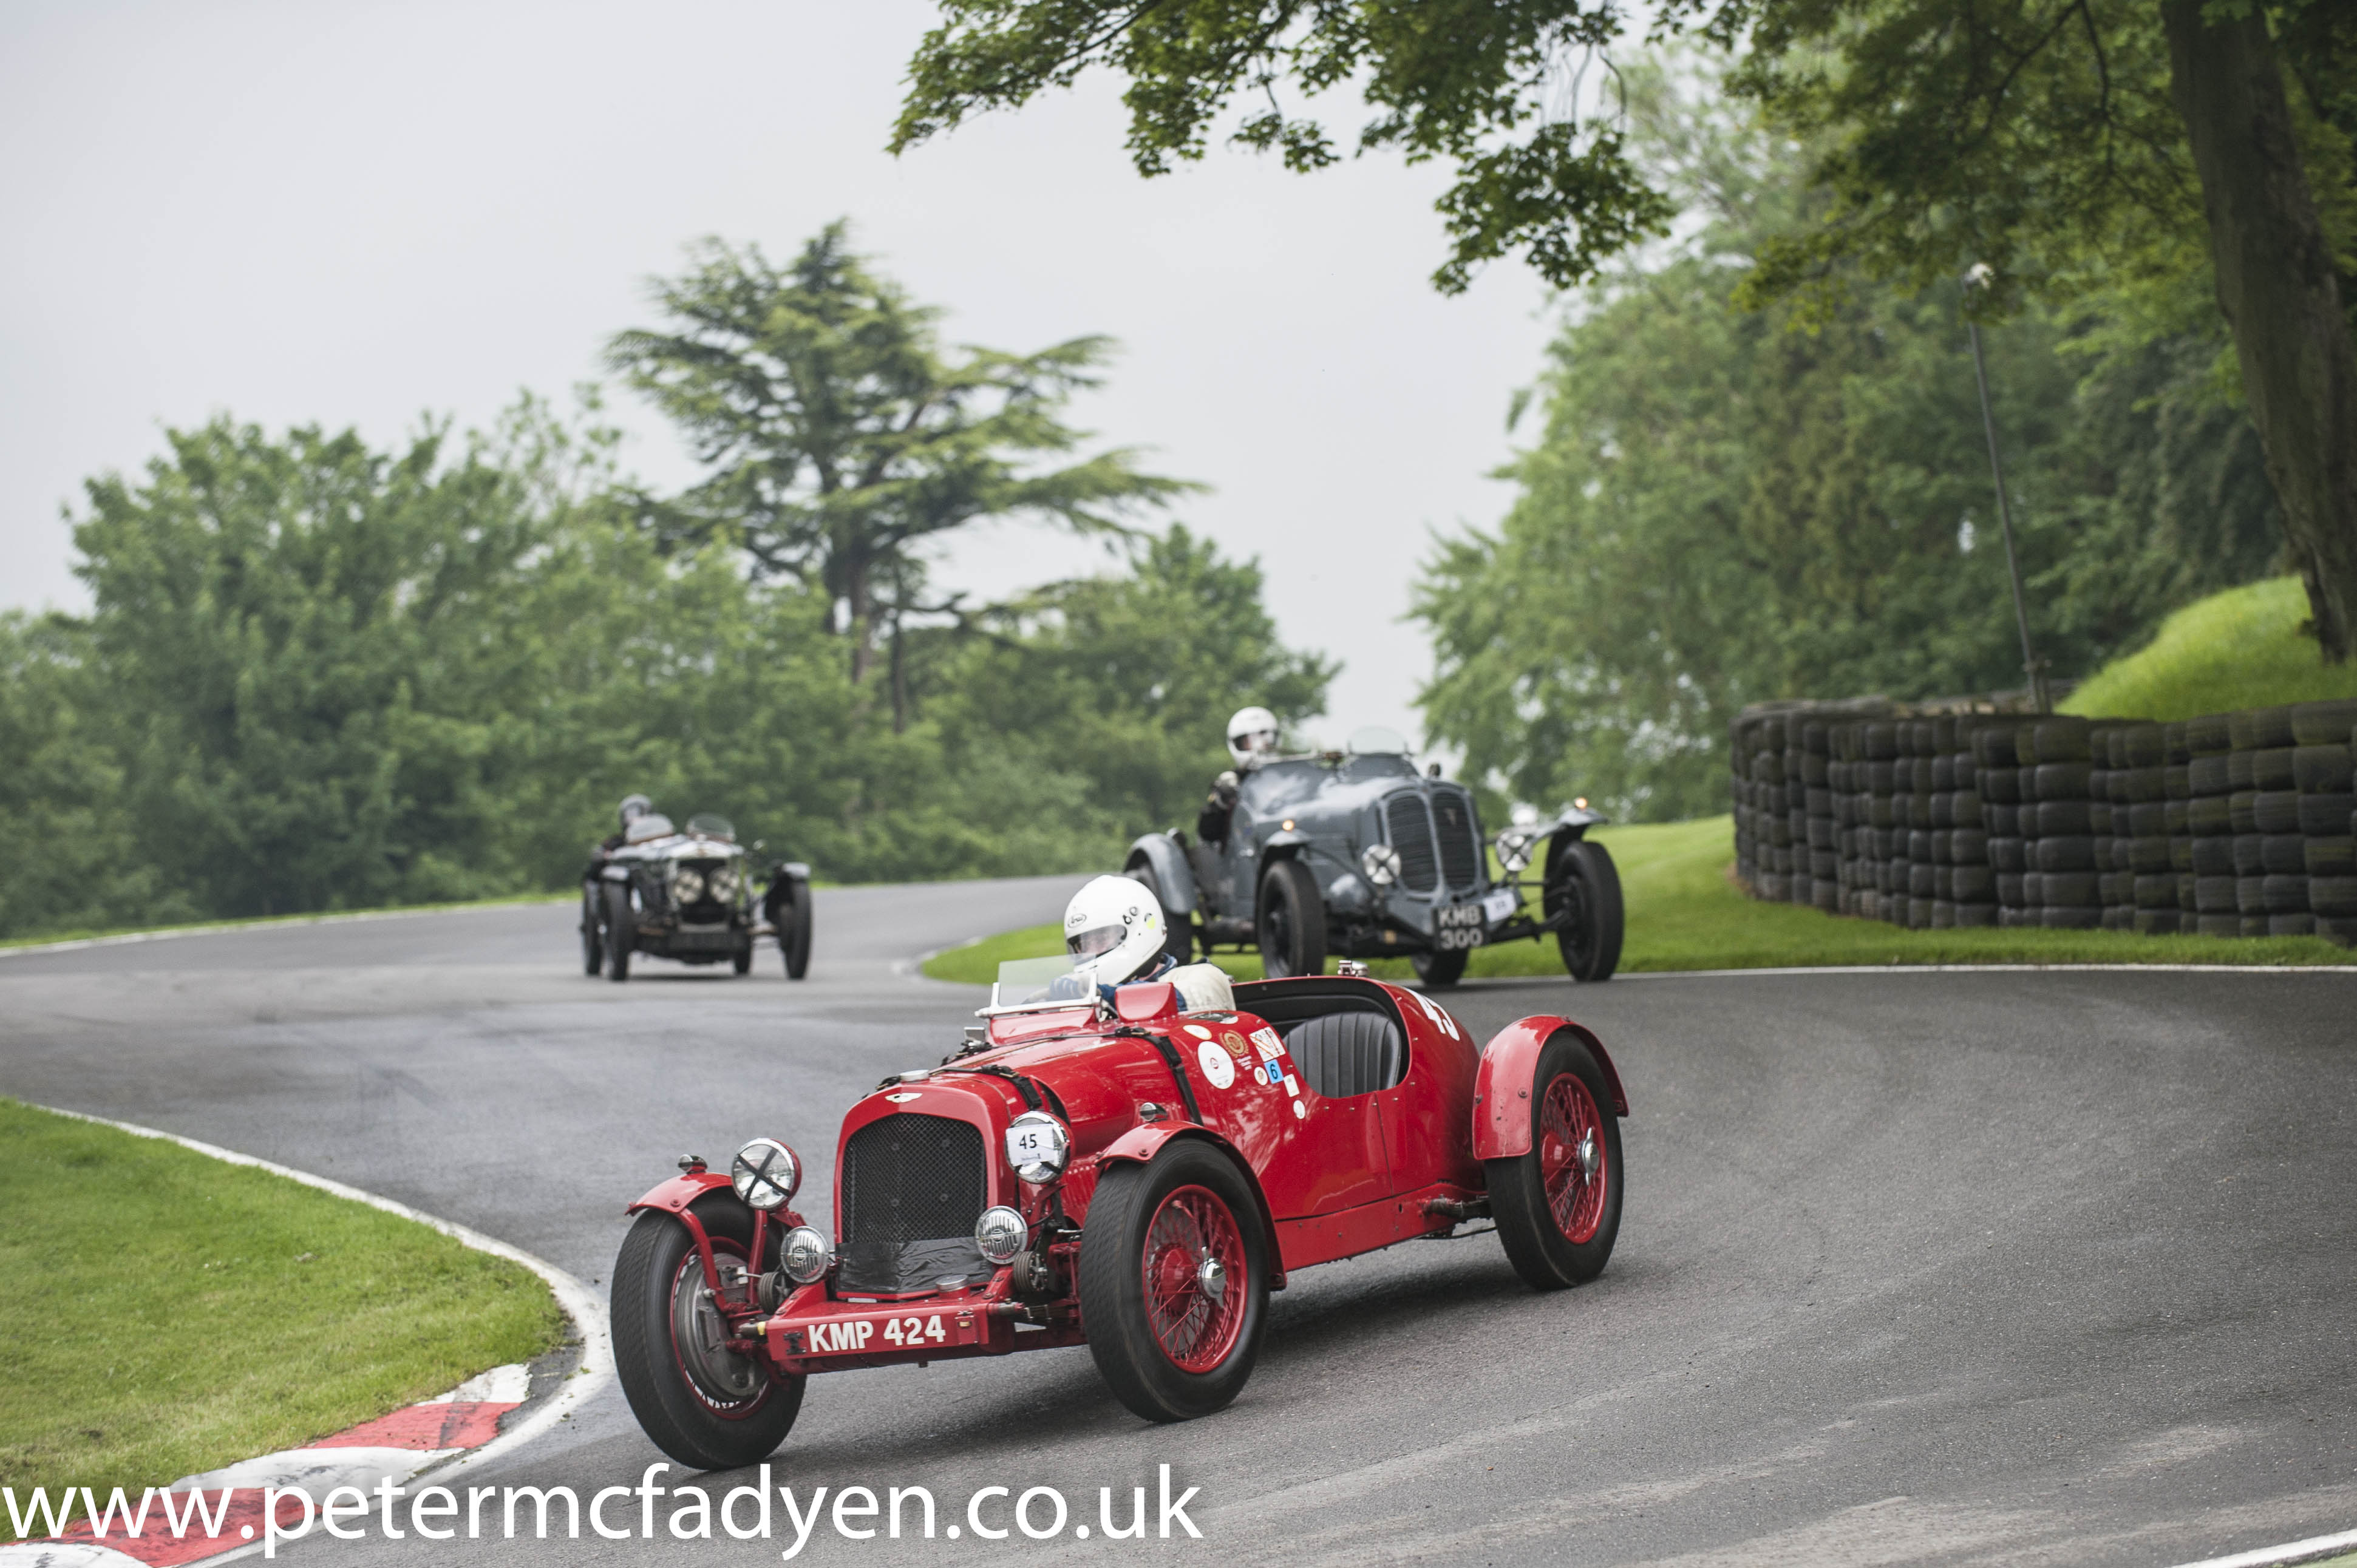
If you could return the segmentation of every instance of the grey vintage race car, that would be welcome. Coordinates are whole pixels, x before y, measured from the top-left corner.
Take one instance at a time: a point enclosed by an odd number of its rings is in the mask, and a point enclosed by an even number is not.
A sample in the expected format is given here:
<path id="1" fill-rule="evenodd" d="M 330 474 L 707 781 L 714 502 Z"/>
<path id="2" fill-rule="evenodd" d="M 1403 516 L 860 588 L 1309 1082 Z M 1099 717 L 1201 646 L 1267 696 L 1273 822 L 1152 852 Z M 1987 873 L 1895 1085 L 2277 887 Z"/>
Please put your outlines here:
<path id="1" fill-rule="evenodd" d="M 1549 818 L 1521 822 L 1497 835 L 1494 845 L 1502 880 L 1492 876 L 1473 798 L 1465 787 L 1417 771 L 1404 740 L 1391 731 L 1363 730 L 1346 750 L 1269 760 L 1242 776 L 1224 838 L 1213 843 L 1176 829 L 1138 838 L 1128 852 L 1125 872 L 1153 888 L 1168 914 L 1172 955 L 1184 962 L 1200 946 L 1258 946 L 1268 976 L 1322 973 L 1329 955 L 1358 959 L 1406 956 L 1427 985 L 1448 985 L 1461 978 L 1473 947 L 1555 935 L 1566 970 L 1577 981 L 1607 980 L 1616 969 L 1622 940 L 1622 904 L 1617 872 L 1607 850 L 1585 838 L 1587 829 L 1608 820 L 1579 802 Z M 1539 913 L 1529 913 L 1523 871 L 1539 859 Z"/>
<path id="2" fill-rule="evenodd" d="M 780 949 L 788 978 L 801 980 L 808 971 L 813 912 L 807 865 L 778 862 L 757 897 L 747 849 L 737 843 L 734 827 L 725 819 L 705 813 L 691 817 L 683 832 L 661 814 L 650 812 L 631 820 L 618 848 L 600 851 L 585 883 L 581 930 L 586 972 L 627 981 L 633 955 L 642 953 L 701 965 L 727 961 L 738 975 L 749 972 L 757 940 L 773 937 Z"/>

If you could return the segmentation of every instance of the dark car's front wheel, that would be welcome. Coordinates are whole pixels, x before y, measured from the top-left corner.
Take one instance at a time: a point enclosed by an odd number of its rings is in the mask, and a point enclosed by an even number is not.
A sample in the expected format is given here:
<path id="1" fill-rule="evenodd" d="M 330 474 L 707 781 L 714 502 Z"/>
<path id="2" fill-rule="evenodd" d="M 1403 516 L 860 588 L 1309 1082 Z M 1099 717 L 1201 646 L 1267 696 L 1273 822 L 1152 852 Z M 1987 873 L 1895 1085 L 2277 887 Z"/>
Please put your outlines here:
<path id="1" fill-rule="evenodd" d="M 1622 1204 L 1622 1153 L 1619 1124 L 1602 1071 L 1582 1040 L 1567 1029 L 1559 1033 L 1541 1050 L 1531 1088 L 1532 1146 L 1524 1155 L 1484 1161 L 1496 1226 L 1509 1260 L 1527 1283 L 1543 1291 L 1587 1283 L 1601 1273 L 1614 1246 Z"/>
<path id="2" fill-rule="evenodd" d="M 771 920 L 777 928 L 784 969 L 788 979 L 801 981 L 807 973 L 811 950 L 813 903 L 809 884 L 800 879 L 790 879 L 779 898 Z"/>
<path id="3" fill-rule="evenodd" d="M 626 884 L 609 883 L 605 886 L 606 917 L 604 937 L 608 975 L 617 983 L 628 981 L 636 931 L 636 918 L 630 903 L 630 891 Z"/>
<path id="4" fill-rule="evenodd" d="M 1446 951 L 1427 951 L 1412 954 L 1413 966 L 1421 983 L 1428 989 L 1440 989 L 1454 986 L 1463 977 L 1470 954 L 1464 949 Z"/>
<path id="5" fill-rule="evenodd" d="M 601 929 L 604 913 L 597 883 L 584 884 L 580 929 L 586 974 L 594 977 L 599 973 L 603 965 L 603 946 Z"/>
<path id="6" fill-rule="evenodd" d="M 1323 899 L 1313 874 L 1298 859 L 1275 862 L 1262 879 L 1256 916 L 1257 939 L 1265 975 L 1270 978 L 1319 974 L 1325 971 L 1327 935 Z"/>
<path id="7" fill-rule="evenodd" d="M 610 1303 L 616 1368 L 627 1399 L 644 1431 L 661 1450 L 684 1465 L 713 1472 L 752 1465 L 770 1455 L 785 1438 L 798 1415 L 806 1379 L 780 1375 L 751 1356 L 728 1348 L 727 1323 L 713 1305 L 697 1252 L 685 1226 L 673 1214 L 641 1212 L 625 1239 L 614 1270 Z M 744 1206 L 725 1193 L 699 1199 L 692 1209 L 713 1242 L 716 1259 L 742 1268 L 752 1230 Z"/>
<path id="8" fill-rule="evenodd" d="M 1253 1196 L 1232 1162 L 1201 1141 L 1182 1138 L 1168 1144 L 1147 1165 L 1122 1162 L 1109 1166 L 1091 1199 L 1079 1262 L 1079 1294 L 1092 1356 L 1114 1394 L 1132 1412 L 1147 1420 L 1168 1423 L 1211 1414 L 1232 1402 L 1251 1376 L 1265 1316 L 1266 1244 Z"/>
<path id="9" fill-rule="evenodd" d="M 1564 845 L 1551 863 L 1544 891 L 1544 911 L 1548 918 L 1564 917 L 1556 929 L 1559 950 L 1568 974 L 1577 982 L 1598 982 L 1609 979 L 1618 967 L 1623 938 L 1623 901 L 1616 867 L 1605 847 L 1579 839 Z"/>

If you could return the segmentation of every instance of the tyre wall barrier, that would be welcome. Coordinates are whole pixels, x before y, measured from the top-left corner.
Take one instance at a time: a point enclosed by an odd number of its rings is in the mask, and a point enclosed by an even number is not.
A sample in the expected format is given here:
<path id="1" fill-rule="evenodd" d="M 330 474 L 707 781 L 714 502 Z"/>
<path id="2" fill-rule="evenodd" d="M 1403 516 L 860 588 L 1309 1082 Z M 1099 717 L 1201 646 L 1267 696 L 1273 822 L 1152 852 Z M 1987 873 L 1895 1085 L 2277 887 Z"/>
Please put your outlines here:
<path id="1" fill-rule="evenodd" d="M 1765 705 L 1745 710 L 1731 728 L 1738 878 L 1751 896 L 1920 929 L 2036 926 L 2233 937 L 2315 935 L 2357 943 L 2357 797 L 2352 797 L 2352 755 L 2357 755 L 2357 701 L 2323 702 L 2216 714 L 2172 723 L 1975 711 L 1962 703 L 1930 712 L 1873 702 Z"/>

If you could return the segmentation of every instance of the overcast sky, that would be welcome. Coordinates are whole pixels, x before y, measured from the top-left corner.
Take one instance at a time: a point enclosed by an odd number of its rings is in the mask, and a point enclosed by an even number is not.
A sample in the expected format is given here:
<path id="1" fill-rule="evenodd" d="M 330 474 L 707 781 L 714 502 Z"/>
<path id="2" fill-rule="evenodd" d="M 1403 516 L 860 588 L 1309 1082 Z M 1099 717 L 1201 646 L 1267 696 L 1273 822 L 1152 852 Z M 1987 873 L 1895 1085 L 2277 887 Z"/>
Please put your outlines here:
<path id="1" fill-rule="evenodd" d="M 482 424 L 523 387 L 556 395 L 595 373 L 597 345 L 617 328 L 651 323 L 644 280 L 677 266 L 683 242 L 712 233 L 787 253 L 834 217 L 920 299 L 947 307 L 950 338 L 1021 351 L 1088 332 L 1123 343 L 1109 385 L 1075 409 L 1103 443 L 1151 447 L 1154 467 L 1214 486 L 1178 515 L 1270 571 L 1270 602 L 1288 639 L 1342 659 L 1327 731 L 1384 722 L 1415 734 L 1412 698 L 1429 664 L 1421 631 L 1399 620 L 1430 530 L 1494 521 L 1510 492 L 1486 474 L 1510 452 L 1502 420 L 1512 389 L 1534 378 L 1545 334 L 1541 285 L 1520 265 L 1498 266 L 1453 300 L 1427 286 L 1443 245 L 1432 203 L 1444 174 L 1384 156 L 1303 177 L 1232 149 L 1157 181 L 1139 180 L 1123 156 L 1121 110 L 1107 81 L 976 124 L 896 162 L 882 153 L 908 54 L 933 14 L 909 1 L 619 4 L 0 4 L 0 605 L 83 607 L 59 510 L 93 472 L 137 469 L 161 448 L 160 429 L 225 413 L 272 427 L 315 421 L 391 444 L 429 412 Z M 941 563 L 939 580 L 987 594 L 1103 567 L 1102 555 L 1042 530 L 1007 526 L 974 533 Z M 692 474 L 666 427 L 617 392 L 634 470 L 668 486 Z"/>

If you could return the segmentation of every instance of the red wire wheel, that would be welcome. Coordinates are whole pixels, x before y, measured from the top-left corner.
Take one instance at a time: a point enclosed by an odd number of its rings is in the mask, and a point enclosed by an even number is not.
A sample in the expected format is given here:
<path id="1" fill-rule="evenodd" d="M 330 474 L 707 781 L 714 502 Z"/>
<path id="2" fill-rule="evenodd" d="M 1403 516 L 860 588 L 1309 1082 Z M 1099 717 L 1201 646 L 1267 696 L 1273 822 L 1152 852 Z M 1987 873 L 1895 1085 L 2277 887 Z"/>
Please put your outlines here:
<path id="1" fill-rule="evenodd" d="M 1527 1154 L 1484 1161 L 1493 1215 L 1509 1260 L 1525 1281 L 1540 1290 L 1554 1290 L 1586 1283 L 1600 1274 L 1612 1251 L 1620 1219 L 1624 1176 L 1620 1124 L 1601 1067 L 1578 1032 L 1566 1027 L 1541 1049 L 1531 1078 L 1531 1143 Z"/>
<path id="2" fill-rule="evenodd" d="M 1205 1187 L 1189 1185 L 1164 1196 L 1148 1224 L 1142 1262 L 1144 1292 L 1148 1320 L 1160 1349 L 1180 1371 L 1200 1375 L 1215 1369 L 1233 1349 L 1243 1323 L 1244 1247 L 1240 1229 L 1224 1201 Z"/>
<path id="3" fill-rule="evenodd" d="M 1077 1268 L 1081 1316 L 1092 1358 L 1111 1391 L 1130 1411 L 1149 1421 L 1191 1420 L 1222 1410 L 1239 1394 L 1254 1366 L 1265 1316 L 1270 1239 L 1251 1180 L 1229 1155 L 1200 1138 L 1172 1139 L 1147 1163 L 1119 1162 L 1108 1166 L 1089 1199 Z"/>
<path id="4" fill-rule="evenodd" d="M 1601 1118 L 1595 1098 L 1577 1076 L 1566 1071 L 1549 1082 L 1539 1109 L 1538 1143 L 1539 1168 L 1550 1215 L 1562 1234 L 1575 1244 L 1593 1240 L 1602 1219 L 1610 1178 Z"/>

